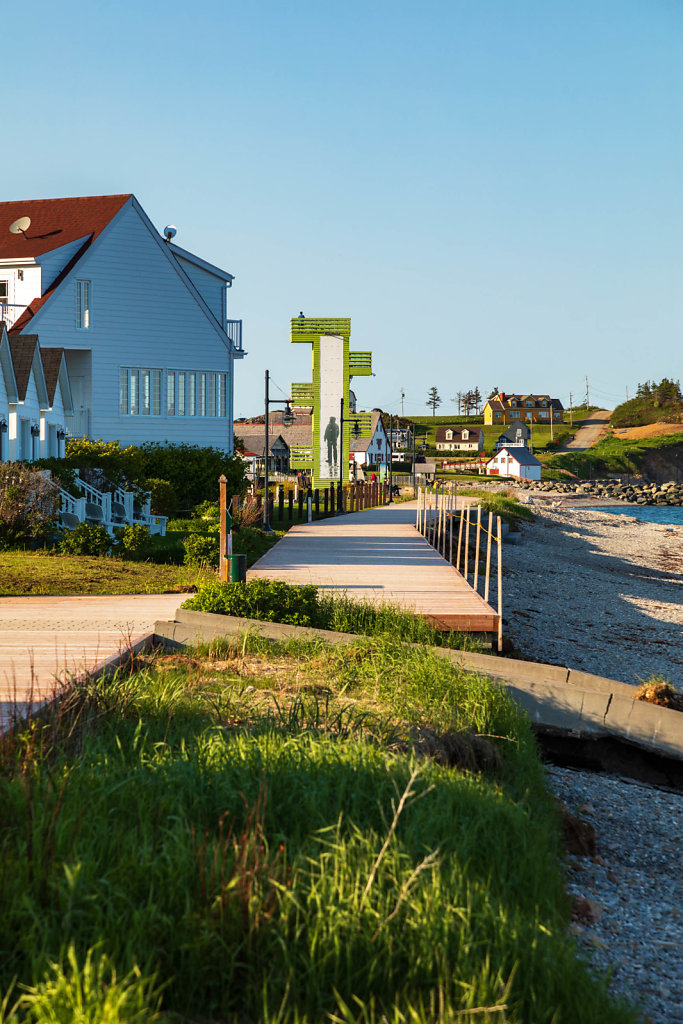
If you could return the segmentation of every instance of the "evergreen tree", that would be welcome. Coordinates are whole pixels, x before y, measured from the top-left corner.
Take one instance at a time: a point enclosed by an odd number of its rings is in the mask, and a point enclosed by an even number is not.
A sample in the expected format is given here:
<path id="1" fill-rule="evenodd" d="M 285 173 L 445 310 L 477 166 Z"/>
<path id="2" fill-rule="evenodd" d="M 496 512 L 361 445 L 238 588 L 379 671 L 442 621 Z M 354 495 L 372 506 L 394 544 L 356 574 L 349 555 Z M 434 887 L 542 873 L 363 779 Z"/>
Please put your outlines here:
<path id="1" fill-rule="evenodd" d="M 440 405 L 442 401 L 438 393 L 438 387 L 434 386 L 429 389 L 426 405 L 432 408 L 433 416 L 436 414 L 436 408 Z"/>

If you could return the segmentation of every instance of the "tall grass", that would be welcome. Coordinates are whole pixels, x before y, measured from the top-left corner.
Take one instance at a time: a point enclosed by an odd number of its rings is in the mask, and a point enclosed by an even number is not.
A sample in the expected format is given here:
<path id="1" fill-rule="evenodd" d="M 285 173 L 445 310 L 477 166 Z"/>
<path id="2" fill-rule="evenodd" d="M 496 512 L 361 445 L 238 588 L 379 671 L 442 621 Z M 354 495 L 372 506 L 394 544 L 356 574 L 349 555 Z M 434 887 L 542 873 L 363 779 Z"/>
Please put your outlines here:
<path id="1" fill-rule="evenodd" d="M 246 637 L 163 667 L 152 664 L 134 674 L 80 687 L 64 704 L 3 741 L 0 779 L 0 994 L 6 992 L 5 1019 L 104 1022 L 152 1020 L 157 1011 L 185 1021 L 487 1021 L 607 1024 L 635 1020 L 628 1010 L 611 1005 L 603 984 L 587 974 L 566 934 L 567 910 L 557 858 L 559 832 L 528 722 L 501 690 L 426 651 L 360 638 L 357 647 L 340 651 L 301 642 L 267 648 L 262 640 Z M 481 774 L 443 767 L 407 740 L 415 726 L 488 734 L 499 749 L 499 766 Z M 259 677 L 253 672 L 270 661 L 278 671 Z"/>

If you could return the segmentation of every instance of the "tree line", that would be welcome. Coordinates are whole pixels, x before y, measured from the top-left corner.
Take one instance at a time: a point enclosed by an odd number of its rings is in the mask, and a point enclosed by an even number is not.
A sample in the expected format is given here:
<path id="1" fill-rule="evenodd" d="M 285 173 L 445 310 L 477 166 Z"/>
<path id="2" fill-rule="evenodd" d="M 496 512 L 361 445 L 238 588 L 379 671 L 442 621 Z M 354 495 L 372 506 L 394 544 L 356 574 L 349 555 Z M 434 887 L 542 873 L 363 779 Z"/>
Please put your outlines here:
<path id="1" fill-rule="evenodd" d="M 457 404 L 458 415 L 465 415 L 480 414 L 483 406 L 482 395 L 479 388 L 477 387 L 466 391 L 458 391 L 451 401 Z M 434 386 L 429 389 L 426 405 L 432 409 L 432 414 L 436 416 L 436 409 L 443 403 L 437 388 L 438 387 Z M 498 389 L 494 388 L 491 392 L 488 397 L 489 398 L 498 393 Z"/>

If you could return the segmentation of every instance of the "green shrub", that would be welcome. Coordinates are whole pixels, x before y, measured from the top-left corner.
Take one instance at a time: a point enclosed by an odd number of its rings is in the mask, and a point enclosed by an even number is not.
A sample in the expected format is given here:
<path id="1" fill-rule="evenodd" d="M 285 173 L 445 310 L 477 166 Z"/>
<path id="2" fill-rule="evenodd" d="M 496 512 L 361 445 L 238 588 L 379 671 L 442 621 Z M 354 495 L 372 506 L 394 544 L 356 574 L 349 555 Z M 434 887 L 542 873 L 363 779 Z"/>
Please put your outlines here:
<path id="1" fill-rule="evenodd" d="M 98 524 L 91 524 L 82 522 L 75 529 L 66 531 L 62 537 L 59 546 L 61 552 L 65 554 L 78 555 L 105 556 L 110 551 L 113 542 L 105 526 Z"/>
<path id="2" fill-rule="evenodd" d="M 209 520 L 214 520 L 218 521 L 220 517 L 219 505 L 218 501 L 206 500 L 197 504 L 193 510 L 192 515 L 194 519 Z"/>
<path id="3" fill-rule="evenodd" d="M 146 477 L 162 478 L 170 482 L 177 494 L 178 508 L 189 509 L 204 501 L 215 501 L 218 495 L 219 477 L 224 474 L 228 481 L 228 494 L 241 493 L 244 489 L 244 462 L 236 456 L 229 456 L 220 449 L 187 444 L 163 444 L 148 442 L 138 448 L 142 464 L 142 475 Z"/>
<path id="4" fill-rule="evenodd" d="M 215 533 L 209 534 L 191 533 L 184 539 L 183 544 L 185 552 L 184 564 L 197 567 L 207 565 L 217 569 L 219 560 L 219 536 Z"/>
<path id="5" fill-rule="evenodd" d="M 151 537 L 149 528 L 142 524 L 136 524 L 123 527 L 115 527 L 114 531 L 116 539 L 113 550 L 116 555 L 134 560 L 139 560 L 148 554 L 151 547 Z"/>
<path id="6" fill-rule="evenodd" d="M 178 506 L 178 501 L 176 492 L 172 484 L 167 480 L 156 478 L 147 478 L 146 485 L 151 498 L 151 513 L 155 515 L 170 517 L 174 514 Z"/>
<path id="7" fill-rule="evenodd" d="M 297 586 L 278 581 L 260 579 L 242 583 L 208 583 L 201 586 L 197 595 L 182 605 L 193 610 L 306 626 L 317 625 L 319 608 L 317 588 L 311 585 Z"/>

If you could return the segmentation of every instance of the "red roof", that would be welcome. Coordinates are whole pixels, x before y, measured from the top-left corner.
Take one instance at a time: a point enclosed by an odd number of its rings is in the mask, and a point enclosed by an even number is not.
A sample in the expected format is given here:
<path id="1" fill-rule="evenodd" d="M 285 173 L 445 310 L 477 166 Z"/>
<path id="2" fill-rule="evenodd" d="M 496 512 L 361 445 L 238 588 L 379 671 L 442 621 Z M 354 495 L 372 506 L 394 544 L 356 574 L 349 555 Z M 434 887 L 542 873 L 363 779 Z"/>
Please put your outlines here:
<path id="1" fill-rule="evenodd" d="M 19 257 L 35 257 L 87 236 L 97 237 L 126 202 L 131 198 L 130 194 L 19 201 L 0 203 L 0 259 L 9 259 Z M 9 231 L 10 224 L 22 217 L 30 217 L 31 223 L 24 233 L 14 234 Z"/>

